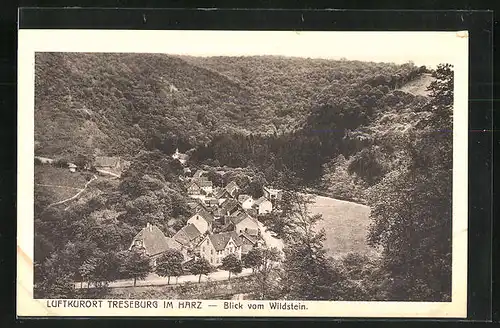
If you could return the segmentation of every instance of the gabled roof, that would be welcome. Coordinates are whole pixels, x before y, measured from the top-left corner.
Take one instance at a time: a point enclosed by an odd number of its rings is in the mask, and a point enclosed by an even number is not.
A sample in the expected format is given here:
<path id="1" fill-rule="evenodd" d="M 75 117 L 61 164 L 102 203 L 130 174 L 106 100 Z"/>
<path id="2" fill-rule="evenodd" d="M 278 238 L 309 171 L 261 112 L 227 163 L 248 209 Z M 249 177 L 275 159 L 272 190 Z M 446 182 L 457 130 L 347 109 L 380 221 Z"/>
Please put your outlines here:
<path id="1" fill-rule="evenodd" d="M 253 235 L 246 233 L 241 233 L 239 236 L 243 244 L 247 244 L 254 245 L 257 243 L 258 239 L 255 236 L 257 235 Z"/>
<path id="2" fill-rule="evenodd" d="M 238 235 L 233 231 L 229 231 L 231 232 L 226 232 L 215 234 L 209 235 L 208 237 L 217 251 L 223 250 L 226 246 L 230 239 L 232 239 L 236 245 L 241 247 L 242 243 Z"/>
<path id="3" fill-rule="evenodd" d="M 96 157 L 94 162 L 94 166 L 111 167 L 115 167 L 120 162 L 120 158 L 118 157 L 108 157 L 103 156 L 99 157 Z"/>
<path id="4" fill-rule="evenodd" d="M 192 181 L 190 181 L 187 186 L 187 188 L 193 188 L 200 189 L 200 187 L 196 182 Z"/>
<path id="5" fill-rule="evenodd" d="M 221 207 L 224 212 L 225 213 L 239 207 L 240 205 L 237 200 L 229 198 L 230 199 L 226 199 L 221 205 Z"/>
<path id="6" fill-rule="evenodd" d="M 134 238 L 131 247 L 132 247 L 137 239 L 142 241 L 142 245 L 148 255 L 155 255 L 164 252 L 168 249 L 173 245 L 156 225 L 151 225 L 149 224 L 139 232 Z"/>
<path id="7" fill-rule="evenodd" d="M 252 217 L 245 212 L 243 212 L 238 215 L 233 217 L 230 217 L 231 222 L 236 225 L 237 224 L 241 222 L 246 219 L 249 219 L 253 221 L 258 225 L 257 220 Z"/>
<path id="8" fill-rule="evenodd" d="M 201 235 L 201 232 L 192 224 L 188 224 L 179 230 L 172 238 L 176 240 L 178 242 L 183 245 L 187 245 L 193 241 L 195 239 Z"/>
<path id="9" fill-rule="evenodd" d="M 225 196 L 230 196 L 229 192 L 224 188 L 217 190 L 214 195 L 214 197 L 219 199 L 224 197 Z"/>
<path id="10" fill-rule="evenodd" d="M 239 189 L 239 186 L 235 183 L 237 182 L 232 181 L 227 185 L 226 185 L 225 189 L 229 192 L 231 193 L 232 192 L 236 190 L 237 189 Z"/>
<path id="11" fill-rule="evenodd" d="M 169 249 L 179 250 L 179 252 L 182 248 L 182 245 L 174 239 L 170 237 L 166 237 L 166 242 L 168 246 Z"/>
<path id="12" fill-rule="evenodd" d="M 200 215 L 203 219 L 209 223 L 214 221 L 215 219 L 213 215 L 203 208 L 200 208 L 196 214 Z"/>
<path id="13" fill-rule="evenodd" d="M 264 197 L 260 197 L 259 199 L 255 201 L 254 205 L 258 206 L 263 203 L 267 201 L 269 202 L 269 200 L 268 200 Z"/>

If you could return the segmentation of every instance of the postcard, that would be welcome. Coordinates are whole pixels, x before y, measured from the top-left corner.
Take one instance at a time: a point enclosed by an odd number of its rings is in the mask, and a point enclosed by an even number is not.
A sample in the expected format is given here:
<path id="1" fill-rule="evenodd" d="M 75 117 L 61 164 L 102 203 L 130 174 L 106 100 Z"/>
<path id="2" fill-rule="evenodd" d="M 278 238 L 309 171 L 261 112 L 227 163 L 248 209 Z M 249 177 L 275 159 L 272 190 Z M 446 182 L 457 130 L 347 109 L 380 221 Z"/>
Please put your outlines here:
<path id="1" fill-rule="evenodd" d="M 329 31 L 63 30 L 19 29 L 18 116 L 17 316 L 22 317 L 90 317 L 97 316 L 196 317 L 318 317 L 465 318 L 467 314 L 467 237 L 468 31 L 440 32 L 347 32 Z"/>

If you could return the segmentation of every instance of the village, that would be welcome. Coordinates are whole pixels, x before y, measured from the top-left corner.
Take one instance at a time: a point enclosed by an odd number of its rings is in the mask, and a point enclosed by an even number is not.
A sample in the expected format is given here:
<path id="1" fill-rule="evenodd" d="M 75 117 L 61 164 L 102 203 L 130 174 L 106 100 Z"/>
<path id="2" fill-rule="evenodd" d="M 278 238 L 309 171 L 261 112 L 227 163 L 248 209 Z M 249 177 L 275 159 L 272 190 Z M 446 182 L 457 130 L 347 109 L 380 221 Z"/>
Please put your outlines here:
<path id="1" fill-rule="evenodd" d="M 156 260 L 168 250 L 173 249 L 179 251 L 184 257 L 183 263 L 185 267 L 200 258 L 204 258 L 215 268 L 220 266 L 224 257 L 234 254 L 239 260 L 254 247 L 280 247 L 280 241 L 269 234 L 263 225 L 258 220 L 259 216 L 279 211 L 279 202 L 282 196 L 282 191 L 268 187 L 263 187 L 263 196 L 257 199 L 249 195 L 241 193 L 237 182 L 231 181 L 224 187 L 214 187 L 212 182 L 206 177 L 207 171 L 197 170 L 191 177 L 188 170 L 182 178 L 187 192 L 192 200 L 189 204 L 193 213 L 184 226 L 171 237 L 166 237 L 159 228 L 149 223 L 134 238 L 129 249 L 142 251 L 151 259 L 152 267 L 156 267 Z"/>
<path id="2" fill-rule="evenodd" d="M 207 177 L 208 171 L 199 169 L 192 173 L 188 165 L 188 156 L 177 151 L 170 157 L 179 161 L 183 168 L 183 173 L 179 178 L 190 200 L 188 204 L 192 212 L 185 225 L 174 233 L 168 236 L 156 225 L 148 222 L 129 244 L 128 250 L 141 253 L 149 258 L 153 272 L 157 265 L 157 260 L 171 249 L 183 255 L 182 267 L 185 275 L 190 275 L 189 266 L 200 259 L 205 259 L 215 271 L 222 271 L 221 266 L 225 257 L 232 254 L 239 260 L 252 249 L 261 247 L 283 249 L 282 241 L 273 236 L 258 219 L 261 216 L 279 212 L 283 191 L 266 186 L 262 186 L 262 196 L 256 199 L 250 195 L 242 192 L 242 188 L 234 181 L 229 181 L 224 187 L 215 187 L 213 182 Z M 131 163 L 119 157 L 108 157 L 104 156 L 96 157 L 92 163 L 80 166 L 70 162 L 60 163 L 45 157 L 36 156 L 35 160 L 40 164 L 47 165 L 58 165 L 66 168 L 73 173 L 77 171 L 91 171 L 98 175 L 113 179 L 119 179 Z"/>

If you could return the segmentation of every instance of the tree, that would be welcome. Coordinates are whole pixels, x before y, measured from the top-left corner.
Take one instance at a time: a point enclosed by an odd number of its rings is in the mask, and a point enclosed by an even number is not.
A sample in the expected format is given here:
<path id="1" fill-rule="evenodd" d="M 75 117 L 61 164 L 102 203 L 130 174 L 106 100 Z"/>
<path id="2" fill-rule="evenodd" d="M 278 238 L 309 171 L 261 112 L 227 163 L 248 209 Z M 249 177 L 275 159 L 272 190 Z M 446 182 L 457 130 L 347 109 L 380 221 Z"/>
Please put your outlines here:
<path id="1" fill-rule="evenodd" d="M 281 256 L 280 251 L 274 247 L 270 248 L 259 249 L 258 254 L 255 258 L 260 259 L 259 260 L 256 266 L 257 270 L 255 274 L 255 281 L 260 295 L 260 299 L 267 299 L 267 295 L 270 295 L 272 290 L 275 288 L 271 288 L 271 280 L 273 272 L 277 269 L 277 263 L 281 260 Z"/>
<path id="2" fill-rule="evenodd" d="M 212 271 L 212 267 L 208 261 L 204 258 L 199 258 L 192 263 L 189 269 L 190 272 L 194 275 L 199 275 L 199 279 L 198 281 L 200 284 L 201 280 L 201 275 L 207 275 Z"/>
<path id="3" fill-rule="evenodd" d="M 373 191 L 371 218 L 372 222 L 369 234 L 369 244 L 382 249 L 382 265 L 389 275 L 388 293 L 391 298 L 398 300 L 443 301 L 450 300 L 451 294 L 452 174 L 452 139 L 451 118 L 453 102 L 453 74 L 450 65 L 439 65 L 434 75 L 438 80 L 430 85 L 431 99 L 428 105 L 423 108 L 425 115 L 415 123 L 415 127 L 407 137 L 401 138 L 404 149 L 400 151 L 405 160 L 399 168 L 387 175 Z"/>
<path id="4" fill-rule="evenodd" d="M 221 267 L 223 270 L 227 270 L 229 273 L 228 280 L 230 280 L 231 274 L 231 273 L 236 274 L 241 273 L 242 271 L 242 265 L 241 261 L 237 258 L 235 254 L 230 254 L 228 255 L 222 259 L 222 263 Z"/>
<path id="5" fill-rule="evenodd" d="M 244 267 L 248 268 L 252 268 L 252 271 L 255 272 L 255 269 L 258 268 L 261 264 L 263 256 L 263 253 L 261 248 L 252 248 L 250 251 L 242 256 L 242 263 Z"/>
<path id="6" fill-rule="evenodd" d="M 287 298 L 297 300 L 329 300 L 332 296 L 331 290 L 336 277 L 326 257 L 323 242 L 325 238 L 324 231 L 316 233 L 313 229 L 315 222 L 322 218 L 319 214 L 312 217 L 307 217 L 307 221 L 304 221 L 302 225 L 297 225 L 298 231 L 291 239 L 289 245 L 284 249 L 285 257 L 283 264 L 283 274 L 282 278 L 283 290 Z"/>
<path id="7" fill-rule="evenodd" d="M 145 279 L 148 274 L 152 271 L 152 268 L 150 260 L 144 253 L 136 251 L 126 251 L 121 253 L 120 259 L 121 263 L 119 269 L 121 278 L 128 279 L 133 277 L 135 288 L 137 279 Z"/>
<path id="8" fill-rule="evenodd" d="M 167 284 L 169 284 L 171 276 L 177 277 L 182 275 L 183 271 L 182 264 L 184 258 L 182 254 L 177 250 L 169 249 L 157 259 L 156 273 L 161 276 L 169 278 Z"/>

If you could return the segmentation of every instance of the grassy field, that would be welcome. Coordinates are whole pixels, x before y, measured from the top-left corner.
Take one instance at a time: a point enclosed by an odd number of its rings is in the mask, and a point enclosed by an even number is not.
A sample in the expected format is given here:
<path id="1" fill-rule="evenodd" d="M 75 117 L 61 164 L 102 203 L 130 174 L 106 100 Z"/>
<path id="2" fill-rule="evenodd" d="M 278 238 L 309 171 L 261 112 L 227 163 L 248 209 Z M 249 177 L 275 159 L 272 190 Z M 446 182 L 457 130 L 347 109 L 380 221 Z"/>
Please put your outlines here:
<path id="1" fill-rule="evenodd" d="M 435 80 L 430 74 L 423 74 L 421 77 L 414 80 L 410 82 L 403 86 L 400 90 L 415 95 L 425 96 L 429 96 L 429 91 L 427 91 L 427 87 L 431 84 L 431 82 Z"/>
<path id="2" fill-rule="evenodd" d="M 368 206 L 321 196 L 315 196 L 314 203 L 310 207 L 311 214 L 322 214 L 323 218 L 317 225 L 318 229 L 324 228 L 326 233 L 326 238 L 324 245 L 328 250 L 329 255 L 335 257 L 351 252 L 358 252 L 362 254 L 374 254 L 374 250 L 367 245 L 366 239 L 370 218 L 370 209 Z"/>
<path id="3" fill-rule="evenodd" d="M 72 172 L 65 168 L 60 168 L 49 165 L 35 165 L 35 175 L 34 179 L 35 183 L 34 187 L 36 191 L 40 191 L 49 197 L 50 201 L 55 202 L 66 199 L 74 195 L 82 188 L 83 188 L 88 179 L 92 176 L 90 173 Z"/>

